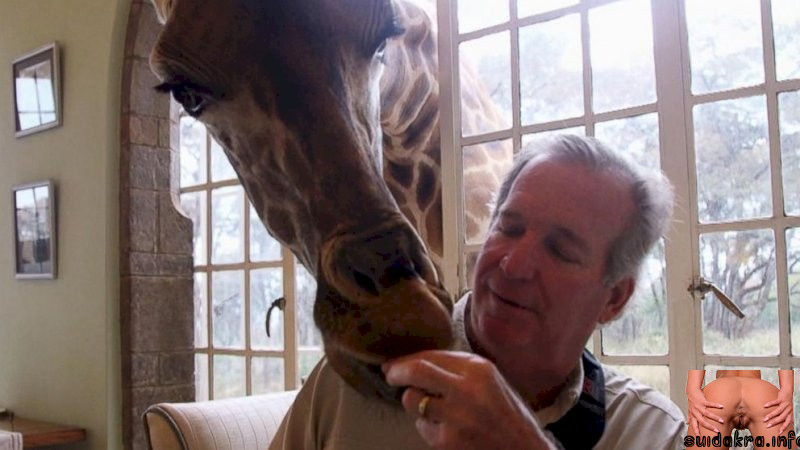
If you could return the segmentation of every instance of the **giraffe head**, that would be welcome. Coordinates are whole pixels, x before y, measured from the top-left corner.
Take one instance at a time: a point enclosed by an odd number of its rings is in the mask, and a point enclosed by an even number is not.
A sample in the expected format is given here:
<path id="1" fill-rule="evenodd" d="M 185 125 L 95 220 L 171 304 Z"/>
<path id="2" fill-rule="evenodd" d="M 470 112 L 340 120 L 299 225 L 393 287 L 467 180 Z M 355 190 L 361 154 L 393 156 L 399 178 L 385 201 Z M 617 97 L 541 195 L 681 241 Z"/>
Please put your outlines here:
<path id="1" fill-rule="evenodd" d="M 158 88 L 168 92 L 220 142 L 260 217 L 273 235 L 290 248 L 318 280 L 314 314 L 330 363 L 347 382 L 363 393 L 397 401 L 398 392 L 386 385 L 379 367 L 385 360 L 424 349 L 450 348 L 454 339 L 449 319 L 453 303 L 442 287 L 422 241 L 399 210 L 381 176 L 381 131 L 379 121 L 379 81 L 383 67 L 382 50 L 389 40 L 402 32 L 395 19 L 392 0 L 152 0 L 164 27 L 151 55 L 151 67 L 163 83 Z"/>

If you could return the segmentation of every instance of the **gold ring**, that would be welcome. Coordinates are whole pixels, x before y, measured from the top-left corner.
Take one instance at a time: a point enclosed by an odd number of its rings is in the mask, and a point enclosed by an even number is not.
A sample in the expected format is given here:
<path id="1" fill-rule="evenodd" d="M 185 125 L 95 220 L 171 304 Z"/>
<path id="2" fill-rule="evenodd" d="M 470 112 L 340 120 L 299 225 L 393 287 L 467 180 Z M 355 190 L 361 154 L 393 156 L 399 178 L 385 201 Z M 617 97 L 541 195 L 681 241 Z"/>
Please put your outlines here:
<path id="1" fill-rule="evenodd" d="M 425 417 L 428 404 L 431 398 L 431 396 L 429 395 L 425 395 L 420 401 L 418 405 L 418 412 L 421 417 Z"/>

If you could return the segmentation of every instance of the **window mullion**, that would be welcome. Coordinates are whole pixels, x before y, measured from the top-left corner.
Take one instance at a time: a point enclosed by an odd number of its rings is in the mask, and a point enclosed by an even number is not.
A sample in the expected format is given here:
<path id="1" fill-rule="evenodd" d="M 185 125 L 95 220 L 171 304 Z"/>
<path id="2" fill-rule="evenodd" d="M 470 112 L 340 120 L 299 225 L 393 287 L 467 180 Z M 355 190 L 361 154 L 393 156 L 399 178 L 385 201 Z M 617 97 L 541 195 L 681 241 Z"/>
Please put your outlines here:
<path id="1" fill-rule="evenodd" d="M 665 243 L 668 310 L 670 386 L 671 396 L 682 408 L 686 408 L 685 388 L 688 370 L 696 368 L 700 364 L 694 351 L 677 351 L 677 349 L 696 349 L 699 343 L 697 335 L 692 332 L 699 324 L 699 308 L 687 292 L 686 285 L 697 268 L 696 243 L 694 225 L 696 208 L 692 206 L 695 201 L 693 171 L 688 148 L 689 144 L 686 113 L 690 111 L 690 106 L 686 104 L 688 63 L 688 57 L 682 30 L 684 26 L 679 0 L 652 1 L 655 63 L 660 135 L 661 167 L 674 186 L 676 202 L 672 224 Z"/>
<path id="2" fill-rule="evenodd" d="M 461 127 L 461 110 L 459 90 L 459 74 L 457 41 L 457 14 L 455 2 L 448 0 L 437 0 L 439 64 L 440 97 L 441 175 L 443 218 L 443 242 L 444 252 L 441 269 L 445 288 L 451 293 L 456 294 L 464 287 L 464 234 L 465 226 L 463 222 L 462 176 Z"/>

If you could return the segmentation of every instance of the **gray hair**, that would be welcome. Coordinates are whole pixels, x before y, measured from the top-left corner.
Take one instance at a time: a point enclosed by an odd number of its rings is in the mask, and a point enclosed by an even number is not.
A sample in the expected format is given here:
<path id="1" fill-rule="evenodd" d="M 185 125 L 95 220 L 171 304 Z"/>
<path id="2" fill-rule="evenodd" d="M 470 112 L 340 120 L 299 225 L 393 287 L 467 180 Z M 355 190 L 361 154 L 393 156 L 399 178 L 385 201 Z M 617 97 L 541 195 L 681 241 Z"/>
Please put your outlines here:
<path id="1" fill-rule="evenodd" d="M 547 162 L 553 162 L 579 165 L 597 173 L 611 173 L 627 182 L 630 187 L 634 205 L 634 211 L 625 228 L 611 245 L 606 262 L 606 268 L 603 282 L 606 286 L 610 286 L 628 276 L 636 277 L 645 258 L 658 239 L 666 233 L 671 218 L 674 198 L 671 184 L 661 172 L 642 167 L 623 155 L 614 151 L 596 139 L 574 135 L 559 135 L 537 141 L 523 149 L 516 157 L 513 166 L 501 185 L 492 211 L 492 224 L 496 220 L 500 206 L 504 203 L 515 180 L 525 166 L 531 167 Z"/>

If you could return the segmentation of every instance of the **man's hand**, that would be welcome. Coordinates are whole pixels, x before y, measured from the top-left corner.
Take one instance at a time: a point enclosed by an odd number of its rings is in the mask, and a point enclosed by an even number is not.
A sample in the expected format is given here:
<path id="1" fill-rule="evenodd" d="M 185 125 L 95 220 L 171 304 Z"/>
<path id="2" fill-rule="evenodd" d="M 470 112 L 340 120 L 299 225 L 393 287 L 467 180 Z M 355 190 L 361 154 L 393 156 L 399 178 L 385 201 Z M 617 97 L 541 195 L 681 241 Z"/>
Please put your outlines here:
<path id="1" fill-rule="evenodd" d="M 696 435 L 700 435 L 700 426 L 716 433 L 720 432 L 712 420 L 722 424 L 723 420 L 717 415 L 708 410 L 707 408 L 722 408 L 723 405 L 708 401 L 699 386 L 687 386 L 688 410 L 688 422 L 694 431 Z"/>
<path id="2" fill-rule="evenodd" d="M 781 426 L 779 434 L 783 434 L 784 430 L 788 428 L 792 425 L 793 417 L 793 409 L 792 402 L 793 392 L 789 389 L 785 389 L 782 387 L 778 394 L 778 398 L 765 404 L 765 408 L 771 407 L 777 405 L 777 407 L 764 418 L 764 422 L 768 422 L 767 428 L 780 424 Z"/>
<path id="3" fill-rule="evenodd" d="M 544 449 L 554 448 L 547 440 L 534 418 L 531 410 L 507 382 L 493 363 L 475 354 L 449 351 L 424 351 L 387 362 L 382 367 L 388 383 L 394 386 L 408 386 L 402 397 L 403 407 L 407 413 L 417 418 L 416 429 L 429 446 L 439 449 L 506 449 L 511 448 Z M 427 395 L 424 405 L 419 405 Z"/>

